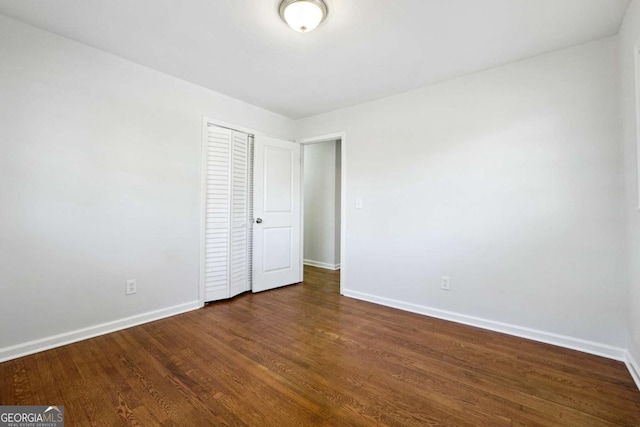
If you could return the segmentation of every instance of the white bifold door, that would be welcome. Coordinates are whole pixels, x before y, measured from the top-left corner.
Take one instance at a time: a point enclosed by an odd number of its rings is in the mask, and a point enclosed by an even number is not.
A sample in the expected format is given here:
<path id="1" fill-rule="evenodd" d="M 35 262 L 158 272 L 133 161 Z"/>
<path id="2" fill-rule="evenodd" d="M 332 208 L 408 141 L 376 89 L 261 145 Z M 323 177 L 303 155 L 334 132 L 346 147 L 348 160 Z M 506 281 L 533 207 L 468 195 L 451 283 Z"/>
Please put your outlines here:
<path id="1" fill-rule="evenodd" d="M 296 143 L 258 135 L 254 136 L 238 131 L 206 123 L 205 132 L 204 156 L 205 168 L 204 230 L 201 280 L 205 302 L 229 298 L 246 291 L 258 292 L 294 283 L 301 282 L 301 203 L 300 146 Z"/>
<path id="2" fill-rule="evenodd" d="M 204 283 L 204 298 L 206 302 L 228 298 L 251 289 L 251 229 L 252 216 L 251 207 L 252 203 L 250 182 L 251 178 L 252 151 L 251 136 L 245 133 L 208 124 L 206 130 L 206 137 L 204 150 L 205 162 L 205 197 L 203 270 L 202 279 Z"/>

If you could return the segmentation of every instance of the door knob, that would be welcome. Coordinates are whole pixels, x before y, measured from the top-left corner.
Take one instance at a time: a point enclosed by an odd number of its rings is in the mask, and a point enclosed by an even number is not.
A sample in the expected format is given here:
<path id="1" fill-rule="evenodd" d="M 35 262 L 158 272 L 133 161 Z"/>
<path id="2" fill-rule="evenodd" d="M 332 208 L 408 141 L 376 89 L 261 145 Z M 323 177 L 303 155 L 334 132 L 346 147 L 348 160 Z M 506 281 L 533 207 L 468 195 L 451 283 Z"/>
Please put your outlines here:
<path id="1" fill-rule="evenodd" d="M 259 224 L 263 222 L 262 218 L 257 218 L 255 222 Z"/>

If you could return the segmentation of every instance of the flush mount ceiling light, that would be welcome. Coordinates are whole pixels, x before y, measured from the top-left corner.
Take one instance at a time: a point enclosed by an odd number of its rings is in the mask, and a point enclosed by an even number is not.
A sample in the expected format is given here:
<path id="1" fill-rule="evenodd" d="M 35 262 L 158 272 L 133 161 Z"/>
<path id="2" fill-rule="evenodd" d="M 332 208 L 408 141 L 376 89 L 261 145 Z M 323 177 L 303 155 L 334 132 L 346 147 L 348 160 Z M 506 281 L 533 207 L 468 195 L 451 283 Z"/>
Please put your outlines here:
<path id="1" fill-rule="evenodd" d="M 327 16 L 328 9 L 323 0 L 283 0 L 279 7 L 279 13 L 282 19 L 294 30 L 300 32 L 309 32 L 316 28 Z"/>

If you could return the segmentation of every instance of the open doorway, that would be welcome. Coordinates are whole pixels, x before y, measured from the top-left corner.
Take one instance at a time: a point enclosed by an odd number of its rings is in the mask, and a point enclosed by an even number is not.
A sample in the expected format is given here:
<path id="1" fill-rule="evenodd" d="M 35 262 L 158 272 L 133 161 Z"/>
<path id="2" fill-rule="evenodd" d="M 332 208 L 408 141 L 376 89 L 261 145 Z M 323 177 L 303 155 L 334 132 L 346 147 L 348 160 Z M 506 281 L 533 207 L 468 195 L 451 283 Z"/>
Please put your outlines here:
<path id="1" fill-rule="evenodd" d="M 341 134 L 331 137 L 325 137 L 301 141 L 303 162 L 303 191 L 302 238 L 304 280 L 325 278 L 327 283 L 338 284 L 341 291 L 343 286 L 340 279 L 343 257 L 343 139 Z"/>

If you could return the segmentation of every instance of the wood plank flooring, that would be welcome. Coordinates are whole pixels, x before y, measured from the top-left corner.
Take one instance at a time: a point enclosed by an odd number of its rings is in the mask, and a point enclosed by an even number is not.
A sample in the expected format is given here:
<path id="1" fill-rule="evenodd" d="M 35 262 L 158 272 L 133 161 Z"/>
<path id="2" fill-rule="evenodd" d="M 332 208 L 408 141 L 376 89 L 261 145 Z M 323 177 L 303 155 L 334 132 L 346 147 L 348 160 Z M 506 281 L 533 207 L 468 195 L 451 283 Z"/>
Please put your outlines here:
<path id="1" fill-rule="evenodd" d="M 0 364 L 0 404 L 64 404 L 67 426 L 166 425 L 205 426 L 211 425 L 284 426 L 548 426 L 640 426 L 640 393 L 622 363 L 568 350 L 366 303 L 338 295 L 338 273 L 305 266 L 305 283 L 255 295 L 247 294 L 196 311 Z"/>

